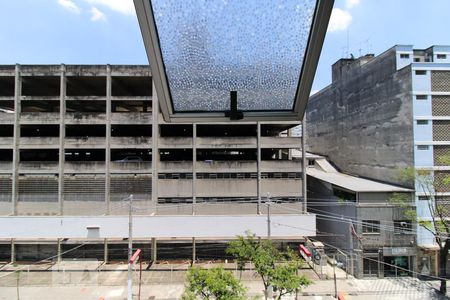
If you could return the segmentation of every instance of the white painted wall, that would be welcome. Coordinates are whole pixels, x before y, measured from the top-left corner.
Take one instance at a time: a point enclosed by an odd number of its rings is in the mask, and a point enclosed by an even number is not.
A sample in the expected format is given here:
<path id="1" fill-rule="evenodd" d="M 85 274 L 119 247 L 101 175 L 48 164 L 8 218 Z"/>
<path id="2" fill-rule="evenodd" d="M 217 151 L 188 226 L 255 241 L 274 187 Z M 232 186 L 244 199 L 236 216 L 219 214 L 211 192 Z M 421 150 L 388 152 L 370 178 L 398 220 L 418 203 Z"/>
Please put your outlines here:
<path id="1" fill-rule="evenodd" d="M 150 237 L 161 238 L 189 238 L 193 237 L 204 238 L 232 238 L 238 235 L 243 235 L 247 229 L 259 236 L 267 236 L 267 219 L 265 215 L 213 216 L 134 216 L 133 221 L 133 238 L 146 238 Z M 43 238 L 123 238 L 128 237 L 128 217 L 124 216 L 76 217 L 56 217 L 9 216 L 0 218 L 0 238 L 34 239 Z M 316 217 L 312 214 L 306 215 L 271 215 L 271 235 L 274 239 L 278 237 L 295 238 L 302 236 L 315 236 L 316 228 Z"/>

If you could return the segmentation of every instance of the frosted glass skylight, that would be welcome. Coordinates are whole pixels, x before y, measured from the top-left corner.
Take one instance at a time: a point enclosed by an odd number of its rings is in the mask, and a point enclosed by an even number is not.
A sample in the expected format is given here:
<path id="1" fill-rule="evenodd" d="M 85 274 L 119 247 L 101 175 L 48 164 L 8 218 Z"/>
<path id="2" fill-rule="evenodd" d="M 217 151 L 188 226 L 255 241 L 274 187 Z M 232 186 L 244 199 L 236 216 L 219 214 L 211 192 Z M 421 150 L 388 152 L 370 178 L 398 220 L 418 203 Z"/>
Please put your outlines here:
<path id="1" fill-rule="evenodd" d="M 230 110 L 230 91 L 237 91 L 238 110 L 247 111 L 275 111 L 293 110 L 304 58 L 314 14 L 316 1 L 312 0 L 195 0 L 169 1 L 165 0 L 149 0 L 155 22 L 163 64 L 167 80 L 174 112 L 212 112 Z"/>

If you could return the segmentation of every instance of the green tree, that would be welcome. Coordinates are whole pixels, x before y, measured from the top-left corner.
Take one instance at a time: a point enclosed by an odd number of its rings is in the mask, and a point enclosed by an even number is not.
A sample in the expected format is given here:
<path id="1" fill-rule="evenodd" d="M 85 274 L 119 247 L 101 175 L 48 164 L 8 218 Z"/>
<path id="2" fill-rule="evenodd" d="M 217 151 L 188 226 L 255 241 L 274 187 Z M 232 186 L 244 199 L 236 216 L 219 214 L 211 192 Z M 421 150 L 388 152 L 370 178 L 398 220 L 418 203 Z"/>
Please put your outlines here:
<path id="1" fill-rule="evenodd" d="M 242 269 L 246 262 L 250 262 L 254 265 L 255 269 L 261 278 L 264 286 L 266 299 L 268 294 L 269 287 L 272 286 L 277 294 L 277 299 L 281 299 L 281 297 L 300 289 L 305 286 L 310 285 L 312 282 L 302 275 L 297 274 L 299 268 L 301 264 L 300 258 L 292 251 L 280 252 L 271 241 L 266 240 L 262 241 L 258 241 L 254 234 L 247 232 L 247 237 L 238 236 L 236 240 L 230 242 L 227 249 L 227 253 L 231 255 L 235 258 L 239 268 Z"/>
<path id="2" fill-rule="evenodd" d="M 182 297 L 183 300 L 205 299 L 228 300 L 242 300 L 246 299 L 245 294 L 246 290 L 239 280 L 236 279 L 230 271 L 226 271 L 223 267 L 218 267 L 210 269 L 205 269 L 198 267 L 191 267 L 187 273 L 187 285 L 184 293 Z"/>
<path id="3" fill-rule="evenodd" d="M 447 291 L 446 280 L 447 256 L 450 249 L 450 215 L 449 206 L 446 201 L 442 201 L 436 194 L 441 189 L 448 189 L 450 186 L 450 175 L 437 178 L 430 170 L 408 168 L 401 170 L 399 179 L 406 184 L 415 184 L 416 192 L 420 193 L 425 196 L 426 200 L 420 201 L 427 201 L 427 207 L 432 220 L 426 219 L 422 219 L 416 215 L 414 210 L 410 209 L 406 209 L 405 215 L 406 215 L 420 226 L 432 234 L 439 249 L 439 277 L 441 277 L 440 292 L 445 295 Z M 397 194 L 392 199 L 393 202 L 406 206 L 406 201 L 403 195 Z M 438 157 L 440 164 L 450 166 L 450 155 Z"/>

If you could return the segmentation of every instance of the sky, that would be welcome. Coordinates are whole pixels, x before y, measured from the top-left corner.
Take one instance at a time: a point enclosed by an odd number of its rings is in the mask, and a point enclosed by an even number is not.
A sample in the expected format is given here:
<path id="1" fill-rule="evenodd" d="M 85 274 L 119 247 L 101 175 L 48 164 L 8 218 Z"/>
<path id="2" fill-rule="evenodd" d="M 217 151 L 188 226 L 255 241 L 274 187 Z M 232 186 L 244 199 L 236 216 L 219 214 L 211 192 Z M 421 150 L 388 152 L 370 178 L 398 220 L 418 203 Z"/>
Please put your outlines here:
<path id="1" fill-rule="evenodd" d="M 0 2 L 0 64 L 133 64 L 148 64 L 132 0 L 6 0 Z M 317 91 L 331 83 L 331 65 L 340 58 L 349 57 L 352 53 L 355 57 L 369 53 L 379 54 L 397 44 L 413 45 L 417 48 L 426 48 L 432 45 L 450 45 L 450 0 L 336 0 L 321 55 L 312 90 Z"/>

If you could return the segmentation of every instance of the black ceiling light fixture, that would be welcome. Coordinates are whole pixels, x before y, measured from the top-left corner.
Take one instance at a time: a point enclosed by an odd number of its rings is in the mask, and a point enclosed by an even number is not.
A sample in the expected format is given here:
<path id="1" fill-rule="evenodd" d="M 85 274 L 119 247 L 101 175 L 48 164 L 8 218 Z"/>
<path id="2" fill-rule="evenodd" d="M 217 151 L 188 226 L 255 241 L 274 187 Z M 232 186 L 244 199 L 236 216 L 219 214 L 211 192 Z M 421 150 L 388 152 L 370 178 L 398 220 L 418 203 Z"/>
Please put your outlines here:
<path id="1" fill-rule="evenodd" d="M 334 0 L 230 0 L 226 1 L 210 0 L 134 0 L 136 10 L 162 114 L 166 122 L 249 120 L 270 120 L 274 121 L 302 119 L 311 88 Z"/>

